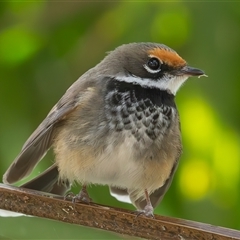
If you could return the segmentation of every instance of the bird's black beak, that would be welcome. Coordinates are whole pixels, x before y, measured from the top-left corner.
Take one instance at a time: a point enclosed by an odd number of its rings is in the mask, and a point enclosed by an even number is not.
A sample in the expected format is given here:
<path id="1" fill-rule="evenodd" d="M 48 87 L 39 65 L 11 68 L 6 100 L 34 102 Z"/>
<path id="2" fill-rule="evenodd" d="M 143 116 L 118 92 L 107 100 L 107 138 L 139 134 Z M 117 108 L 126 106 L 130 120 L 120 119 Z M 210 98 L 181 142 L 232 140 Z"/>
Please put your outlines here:
<path id="1" fill-rule="evenodd" d="M 188 66 L 185 66 L 178 71 L 178 75 L 182 75 L 195 76 L 206 76 L 204 72 L 202 70 Z"/>

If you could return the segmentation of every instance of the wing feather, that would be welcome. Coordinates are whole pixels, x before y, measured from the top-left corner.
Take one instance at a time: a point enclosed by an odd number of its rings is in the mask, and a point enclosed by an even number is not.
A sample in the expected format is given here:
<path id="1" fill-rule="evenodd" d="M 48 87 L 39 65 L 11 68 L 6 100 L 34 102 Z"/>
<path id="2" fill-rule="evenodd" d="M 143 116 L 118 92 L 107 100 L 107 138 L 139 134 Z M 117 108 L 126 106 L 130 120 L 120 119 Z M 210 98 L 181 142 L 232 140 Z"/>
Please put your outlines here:
<path id="1" fill-rule="evenodd" d="M 3 182 L 7 184 L 16 182 L 29 175 L 37 164 L 44 156 L 53 143 L 54 135 L 54 131 L 57 123 L 63 120 L 77 107 L 84 103 L 92 94 L 92 88 L 81 83 L 80 79 L 71 86 L 59 101 L 52 109 L 44 120 L 32 134 L 23 146 L 23 147 L 20 153 L 15 159 L 5 173 L 3 177 Z"/>

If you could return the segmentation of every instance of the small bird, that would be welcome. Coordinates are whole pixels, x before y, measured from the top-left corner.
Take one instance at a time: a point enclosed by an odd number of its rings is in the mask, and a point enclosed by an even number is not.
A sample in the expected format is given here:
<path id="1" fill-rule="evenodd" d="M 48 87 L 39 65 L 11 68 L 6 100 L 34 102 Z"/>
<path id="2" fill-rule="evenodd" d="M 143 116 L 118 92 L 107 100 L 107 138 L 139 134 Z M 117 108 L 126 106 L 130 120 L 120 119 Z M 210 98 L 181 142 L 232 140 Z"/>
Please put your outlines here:
<path id="1" fill-rule="evenodd" d="M 75 199 L 81 201 L 89 202 L 90 198 L 87 192 L 87 185 L 92 184 L 109 185 L 110 193 L 121 200 L 130 200 L 139 212 L 147 216 L 153 216 L 153 210 L 159 204 L 170 185 L 177 168 L 182 149 L 179 115 L 175 103 L 175 95 L 182 84 L 191 76 L 205 76 L 203 71 L 189 66 L 174 50 L 162 44 L 154 43 L 130 43 L 118 47 L 107 55 L 99 64 L 85 73 L 75 82 L 70 87 L 49 113 L 43 121 L 27 140 L 19 154 L 3 176 L 3 183 L 12 184 L 29 175 L 33 169 L 52 146 L 55 154 L 55 163 L 39 176 L 23 185 L 23 187 L 64 195 L 74 181 L 82 184 L 82 189 Z"/>

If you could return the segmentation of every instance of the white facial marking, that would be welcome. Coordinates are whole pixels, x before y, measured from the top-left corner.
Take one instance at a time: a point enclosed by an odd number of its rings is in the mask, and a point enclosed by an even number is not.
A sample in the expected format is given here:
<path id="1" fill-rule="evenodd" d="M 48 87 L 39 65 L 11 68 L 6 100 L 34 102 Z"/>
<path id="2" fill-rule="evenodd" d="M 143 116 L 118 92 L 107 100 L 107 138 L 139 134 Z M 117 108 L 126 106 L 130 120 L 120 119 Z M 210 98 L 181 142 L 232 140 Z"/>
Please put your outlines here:
<path id="1" fill-rule="evenodd" d="M 161 71 L 161 68 L 160 68 L 156 70 L 154 70 L 148 67 L 147 64 L 144 64 L 143 66 L 148 72 L 153 74 L 157 73 Z M 149 55 L 149 58 L 154 58 L 159 59 L 157 60 L 161 63 L 159 64 L 163 64 L 163 62 L 157 57 L 153 55 Z"/>
<path id="2" fill-rule="evenodd" d="M 145 63 L 143 66 L 147 71 L 148 72 L 154 74 L 159 72 L 162 70 L 160 68 L 156 70 L 153 70 L 149 68 Z"/>
<path id="3" fill-rule="evenodd" d="M 151 88 L 157 88 L 161 90 L 168 90 L 174 95 L 176 95 L 176 93 L 183 83 L 187 80 L 189 76 L 185 75 L 179 76 L 174 76 L 167 74 L 169 75 L 165 75 L 160 79 L 155 79 L 155 80 L 147 78 L 140 78 L 136 76 L 132 75 L 133 76 L 122 76 L 118 75 L 118 76 L 114 78 L 119 81 L 130 83 L 134 84 L 139 85 L 146 88 L 146 87 Z"/>

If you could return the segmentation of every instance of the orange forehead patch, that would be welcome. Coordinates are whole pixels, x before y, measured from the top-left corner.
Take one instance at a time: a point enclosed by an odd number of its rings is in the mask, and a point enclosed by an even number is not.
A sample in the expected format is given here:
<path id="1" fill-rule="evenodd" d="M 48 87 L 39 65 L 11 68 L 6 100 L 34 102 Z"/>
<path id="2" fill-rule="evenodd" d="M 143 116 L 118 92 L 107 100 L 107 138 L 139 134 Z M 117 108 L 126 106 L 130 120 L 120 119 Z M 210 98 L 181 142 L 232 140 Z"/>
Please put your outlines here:
<path id="1" fill-rule="evenodd" d="M 158 58 L 163 62 L 170 66 L 174 67 L 178 67 L 186 65 L 186 61 L 179 56 L 176 52 L 174 52 L 164 49 L 159 48 L 155 48 L 153 49 L 148 51 L 148 54 L 152 56 L 154 56 Z"/>

